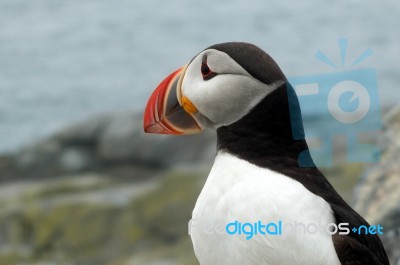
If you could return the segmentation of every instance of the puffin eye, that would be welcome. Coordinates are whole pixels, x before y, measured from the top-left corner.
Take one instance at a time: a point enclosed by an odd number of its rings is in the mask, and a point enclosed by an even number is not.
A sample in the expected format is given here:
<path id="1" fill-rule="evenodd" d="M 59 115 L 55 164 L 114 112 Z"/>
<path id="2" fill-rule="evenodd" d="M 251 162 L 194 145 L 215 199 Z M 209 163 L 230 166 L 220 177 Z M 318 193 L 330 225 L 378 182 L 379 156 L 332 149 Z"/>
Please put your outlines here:
<path id="1" fill-rule="evenodd" d="M 209 80 L 218 74 L 216 73 L 214 73 L 209 67 L 207 63 L 207 56 L 204 56 L 203 59 L 201 67 L 201 71 L 203 78 L 204 81 Z"/>
<path id="2" fill-rule="evenodd" d="M 203 77 L 204 77 L 210 74 L 211 72 L 210 68 L 209 67 L 207 64 L 202 64 L 201 69 L 201 70 Z"/>

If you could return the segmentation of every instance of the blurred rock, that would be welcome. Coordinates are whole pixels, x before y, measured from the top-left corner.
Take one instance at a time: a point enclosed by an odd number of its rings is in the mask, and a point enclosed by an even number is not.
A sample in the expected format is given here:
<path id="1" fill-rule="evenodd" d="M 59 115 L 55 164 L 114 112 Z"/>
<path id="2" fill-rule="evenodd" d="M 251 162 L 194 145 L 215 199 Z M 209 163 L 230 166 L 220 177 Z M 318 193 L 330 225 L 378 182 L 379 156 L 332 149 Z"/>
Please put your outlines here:
<path id="1" fill-rule="evenodd" d="M 79 172 L 91 171 L 111 173 L 128 177 L 138 177 L 138 169 L 145 169 L 151 171 L 165 169 L 178 164 L 190 164 L 198 166 L 205 165 L 210 166 L 215 154 L 215 146 L 214 135 L 210 130 L 194 136 L 179 136 L 144 134 L 142 126 L 142 116 L 132 113 L 119 113 L 117 114 L 108 114 L 97 116 L 69 127 L 54 135 L 49 137 L 34 145 L 23 149 L 13 155 L 0 157 L 0 180 L 8 180 L 32 178 L 46 178 Z"/>
<path id="2" fill-rule="evenodd" d="M 147 134 L 143 132 L 142 118 L 131 114 L 122 114 L 124 115 L 114 116 L 99 138 L 98 145 L 98 152 L 100 159 L 110 162 L 117 161 L 130 160 L 136 163 L 141 163 L 157 167 L 167 167 L 179 163 L 204 163 L 214 157 L 215 151 L 215 144 L 212 133 L 208 131 L 196 135 L 182 136 Z"/>
<path id="3" fill-rule="evenodd" d="M 72 178 L 68 176 L 51 180 L 15 183 L 6 183 L 0 187 L 0 265 L 28 264 L 54 264 L 139 265 L 162 264 L 184 265 L 197 264 L 187 231 L 193 205 L 204 183 L 206 174 L 202 172 L 184 171 L 175 171 L 166 173 L 157 178 L 135 183 L 90 173 L 82 174 Z"/>
<path id="4" fill-rule="evenodd" d="M 127 265 L 165 264 L 188 265 L 197 263 L 195 258 L 187 231 L 188 222 L 197 197 L 205 180 L 215 154 L 215 134 L 206 131 L 198 135 L 181 137 L 165 135 L 145 134 L 142 127 L 142 116 L 132 113 L 118 113 L 97 116 L 69 127 L 31 146 L 24 148 L 13 154 L 0 156 L 0 254 L 0 265 L 23 264 L 44 264 Z"/>
<path id="5" fill-rule="evenodd" d="M 142 117 L 133 113 L 120 113 L 100 115 L 66 128 L 60 132 L 14 154 L 0 156 L 0 209 L 0 264 L 43 264 L 128 265 L 188 265 L 197 264 L 187 232 L 187 224 L 196 200 L 215 155 L 215 135 L 210 131 L 191 136 L 177 136 L 145 134 L 142 128 Z M 359 182 L 355 196 L 357 210 L 371 222 L 383 224 L 385 233 L 382 238 L 393 265 L 399 265 L 400 249 L 400 106 L 385 117 L 385 138 L 381 145 L 385 147 L 381 163 L 368 171 Z M 351 165 L 332 169 L 326 172 L 328 176 L 348 175 L 345 182 L 333 181 L 339 192 L 350 192 L 363 167 Z"/>
<path id="6" fill-rule="evenodd" d="M 381 224 L 384 228 L 384 233 L 382 240 L 392 265 L 400 265 L 400 104 L 387 114 L 384 119 L 384 127 L 385 131 L 381 143 L 383 151 L 380 163 L 368 170 L 358 183 L 355 194 L 355 209 L 370 222 L 374 224 Z"/>
<path id="7" fill-rule="evenodd" d="M 8 176 L 12 174 L 12 172 L 15 172 L 15 166 L 14 161 L 12 156 L 4 155 L 0 155 L 0 180 L 6 176 Z"/>

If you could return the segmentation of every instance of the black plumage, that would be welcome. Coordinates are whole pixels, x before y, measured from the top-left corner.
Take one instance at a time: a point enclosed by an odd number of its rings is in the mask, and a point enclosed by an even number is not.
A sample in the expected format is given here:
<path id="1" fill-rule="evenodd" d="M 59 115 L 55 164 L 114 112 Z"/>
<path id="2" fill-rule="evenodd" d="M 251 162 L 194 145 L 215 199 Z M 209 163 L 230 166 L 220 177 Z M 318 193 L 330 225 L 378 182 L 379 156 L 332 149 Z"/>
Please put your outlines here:
<path id="1" fill-rule="evenodd" d="M 298 159 L 300 153 L 309 149 L 304 139 L 297 140 L 293 139 L 292 130 L 297 130 L 297 134 L 304 134 L 300 107 L 295 92 L 278 66 L 272 58 L 258 47 L 247 43 L 232 42 L 214 45 L 208 48 L 225 52 L 255 78 L 268 85 L 280 80 L 285 83 L 268 95 L 249 113 L 238 121 L 228 126 L 224 126 L 217 129 L 217 148 L 237 156 L 258 166 L 279 172 L 301 183 L 311 192 L 321 197 L 331 205 L 337 223 L 349 223 L 350 228 L 365 225 L 369 226 L 368 222 L 363 218 L 346 203 L 336 191 L 317 167 L 300 167 Z M 349 235 L 334 234 L 332 238 L 338 257 L 342 264 L 385 265 L 389 264 L 388 258 L 381 241 L 377 235 L 356 234 L 351 231 Z M 307 157 L 309 164 L 313 163 L 311 157 Z"/>

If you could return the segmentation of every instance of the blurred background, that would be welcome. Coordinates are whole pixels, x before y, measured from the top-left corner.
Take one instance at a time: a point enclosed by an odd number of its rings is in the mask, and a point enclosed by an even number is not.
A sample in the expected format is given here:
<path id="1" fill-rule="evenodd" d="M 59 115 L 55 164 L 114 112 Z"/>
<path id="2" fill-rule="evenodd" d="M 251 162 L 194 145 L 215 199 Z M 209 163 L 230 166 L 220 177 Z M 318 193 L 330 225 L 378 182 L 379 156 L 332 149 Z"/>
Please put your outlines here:
<path id="1" fill-rule="evenodd" d="M 388 0 L 367 2 L 359 0 L 328 2 L 309 0 L 294 3 L 259 0 L 244 2 L 239 0 L 167 2 L 163 1 L 49 0 L 0 0 L 0 264 L 83 264 L 126 265 L 131 264 L 184 265 L 197 264 L 187 231 L 192 209 L 210 168 L 215 154 L 215 135 L 211 132 L 185 137 L 146 135 L 142 132 L 142 113 L 150 93 L 167 74 L 187 62 L 200 51 L 215 43 L 230 41 L 245 41 L 258 45 L 274 58 L 288 77 L 329 73 L 342 70 L 332 68 L 315 58 L 316 51 L 321 50 L 334 61 L 341 64 L 337 38 L 348 38 L 348 57 L 351 62 L 369 47 L 374 55 L 354 69 L 372 68 L 376 70 L 384 129 L 371 138 L 383 151 L 379 163 L 349 163 L 340 160 L 332 167 L 322 169 L 339 193 L 369 221 L 384 226 L 383 241 L 393 264 L 400 264 L 400 114 L 398 86 L 400 79 L 398 60 L 400 53 L 400 34 L 398 30 L 400 7 L 399 2 Z M 334 152 L 344 153 L 347 146 L 338 144 Z"/>

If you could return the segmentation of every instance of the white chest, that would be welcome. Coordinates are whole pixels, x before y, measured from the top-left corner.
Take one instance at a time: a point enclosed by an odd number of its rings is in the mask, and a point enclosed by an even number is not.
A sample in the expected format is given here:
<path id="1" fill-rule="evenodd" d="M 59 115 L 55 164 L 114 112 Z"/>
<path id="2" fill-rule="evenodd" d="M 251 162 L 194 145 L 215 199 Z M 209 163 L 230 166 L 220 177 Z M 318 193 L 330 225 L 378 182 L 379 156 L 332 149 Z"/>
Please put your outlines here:
<path id="1" fill-rule="evenodd" d="M 195 253 L 201 265 L 252 265 L 267 264 L 280 265 L 286 264 L 291 265 L 295 264 L 302 265 L 324 264 L 333 265 L 340 264 L 335 251 L 330 235 L 326 230 L 329 223 L 334 223 L 332 211 L 328 203 L 321 198 L 308 191 L 305 187 L 298 182 L 278 173 L 261 168 L 226 153 L 219 153 L 205 185 L 196 203 L 190 225 L 190 231 Z M 283 226 L 280 235 L 264 234 L 256 234 L 250 239 L 245 239 L 250 234 L 227 234 L 226 225 L 235 221 L 253 224 L 260 221 L 265 224 L 282 222 Z M 245 228 L 246 232 L 257 227 L 253 226 Z M 315 226 L 319 231 L 313 232 Z"/>

